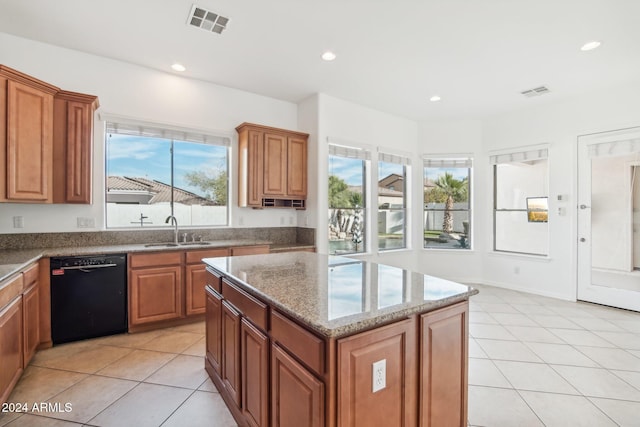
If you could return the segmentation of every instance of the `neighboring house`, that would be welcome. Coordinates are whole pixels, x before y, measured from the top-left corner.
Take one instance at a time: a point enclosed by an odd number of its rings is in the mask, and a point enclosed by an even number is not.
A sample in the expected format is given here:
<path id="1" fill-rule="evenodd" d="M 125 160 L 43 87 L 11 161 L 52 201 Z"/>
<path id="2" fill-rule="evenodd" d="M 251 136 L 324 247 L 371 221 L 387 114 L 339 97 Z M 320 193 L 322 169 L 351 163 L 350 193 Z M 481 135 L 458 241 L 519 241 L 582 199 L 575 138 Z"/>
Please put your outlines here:
<path id="1" fill-rule="evenodd" d="M 148 204 L 169 203 L 171 200 L 171 186 L 162 182 L 141 177 L 107 176 L 107 193 L 106 198 L 108 203 L 129 204 Z M 179 203 L 185 205 L 213 205 L 212 201 L 193 193 L 174 186 L 173 199 L 175 203 Z"/>

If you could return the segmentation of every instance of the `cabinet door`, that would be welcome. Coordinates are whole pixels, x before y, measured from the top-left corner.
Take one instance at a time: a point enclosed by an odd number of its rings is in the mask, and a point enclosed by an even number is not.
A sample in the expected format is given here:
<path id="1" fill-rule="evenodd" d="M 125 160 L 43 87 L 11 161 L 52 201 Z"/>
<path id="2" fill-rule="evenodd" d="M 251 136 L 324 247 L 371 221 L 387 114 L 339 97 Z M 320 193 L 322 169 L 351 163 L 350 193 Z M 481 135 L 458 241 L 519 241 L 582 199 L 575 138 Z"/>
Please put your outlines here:
<path id="1" fill-rule="evenodd" d="M 271 377 L 271 418 L 273 427 L 323 427 L 325 407 L 324 402 L 324 384 L 288 355 L 285 351 L 273 343 L 272 348 Z M 377 423 L 361 425 L 379 425 L 380 418 Z"/>
<path id="2" fill-rule="evenodd" d="M 129 293 L 130 305 L 129 322 L 130 326 L 178 318 L 182 317 L 182 282 L 180 266 L 172 266 L 168 267 L 160 267 L 130 270 Z"/>
<path id="3" fill-rule="evenodd" d="M 250 427 L 268 427 L 268 417 L 269 401 L 268 389 L 269 369 L 269 341 L 267 336 L 261 332 L 244 318 L 241 322 L 241 343 L 242 393 L 242 403 L 243 413 Z"/>
<path id="4" fill-rule="evenodd" d="M 287 169 L 288 173 L 287 180 L 287 195 L 293 198 L 306 198 L 307 192 L 307 140 L 299 137 L 288 137 L 288 146 Z"/>
<path id="5" fill-rule="evenodd" d="M 0 402 L 6 401 L 13 387 L 18 380 L 23 370 L 23 354 L 22 301 L 22 297 L 18 296 L 4 310 L 0 311 Z"/>
<path id="6" fill-rule="evenodd" d="M 384 420 L 384 425 L 401 427 L 415 426 L 417 417 L 416 390 L 416 354 L 415 341 L 416 329 L 414 320 L 409 319 L 343 339 L 338 341 L 338 424 L 344 426 L 356 426 L 367 426 L 380 425 L 380 420 Z"/>
<path id="7" fill-rule="evenodd" d="M 54 203 L 79 203 L 90 204 L 92 197 L 92 151 L 93 129 L 93 113 L 98 99 L 87 95 L 73 94 L 66 92 L 60 92 L 56 97 L 54 110 L 54 152 L 53 156 L 54 172 Z M 85 102 L 67 99 L 71 96 L 76 96 L 72 99 L 86 99 Z"/>
<path id="8" fill-rule="evenodd" d="M 30 86 L 9 80 L 7 84 L 7 145 L 6 158 L 7 166 L 6 185 L 6 196 L 7 200 L 20 201 L 52 202 L 52 141 L 53 119 L 53 96 Z"/>
<path id="9" fill-rule="evenodd" d="M 222 381 L 230 396 L 239 408 L 241 404 L 241 378 L 240 355 L 240 314 L 235 308 L 223 300 L 222 305 Z"/>
<path id="10" fill-rule="evenodd" d="M 206 293 L 206 358 L 220 377 L 221 373 L 221 360 L 222 354 L 221 339 L 222 301 L 222 297 L 216 292 L 210 288 L 207 288 Z"/>
<path id="11" fill-rule="evenodd" d="M 204 264 L 198 264 L 194 265 L 187 265 L 185 270 L 186 278 L 185 283 L 186 316 L 201 314 L 205 312 L 205 293 L 204 289 L 207 283 L 208 275 Z"/>
<path id="12" fill-rule="evenodd" d="M 286 189 L 287 183 L 287 138 L 282 135 L 264 133 L 264 173 L 263 192 L 265 196 L 285 196 L 287 191 Z"/>
<path id="13" fill-rule="evenodd" d="M 239 134 L 238 189 L 238 200 L 239 206 L 251 206 L 258 207 L 262 205 L 262 199 L 264 167 L 263 159 L 264 147 L 263 143 L 264 133 L 258 130 L 244 129 Z"/>
<path id="14" fill-rule="evenodd" d="M 468 306 L 466 302 L 425 314 L 421 316 L 421 331 L 420 364 L 421 385 L 419 401 L 420 405 L 420 427 L 453 426 L 467 426 L 467 338 Z"/>
<path id="15" fill-rule="evenodd" d="M 23 328 L 24 332 L 23 367 L 26 367 L 35 353 L 40 341 L 39 338 L 39 294 L 38 285 L 36 281 L 23 295 Z"/>

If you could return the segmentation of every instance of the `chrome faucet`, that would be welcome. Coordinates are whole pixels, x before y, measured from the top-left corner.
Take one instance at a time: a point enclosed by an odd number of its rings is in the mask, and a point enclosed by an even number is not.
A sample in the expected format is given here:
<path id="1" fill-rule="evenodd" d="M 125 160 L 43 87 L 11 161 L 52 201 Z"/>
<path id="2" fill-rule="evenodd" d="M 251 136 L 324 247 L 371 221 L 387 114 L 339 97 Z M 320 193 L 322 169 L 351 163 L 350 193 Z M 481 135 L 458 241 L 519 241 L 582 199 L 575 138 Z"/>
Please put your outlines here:
<path id="1" fill-rule="evenodd" d="M 170 215 L 166 218 L 165 223 L 169 223 L 171 220 L 171 222 L 174 227 L 174 242 L 177 246 L 178 242 L 178 233 L 179 235 L 178 228 L 178 222 L 175 216 L 171 215 Z"/>

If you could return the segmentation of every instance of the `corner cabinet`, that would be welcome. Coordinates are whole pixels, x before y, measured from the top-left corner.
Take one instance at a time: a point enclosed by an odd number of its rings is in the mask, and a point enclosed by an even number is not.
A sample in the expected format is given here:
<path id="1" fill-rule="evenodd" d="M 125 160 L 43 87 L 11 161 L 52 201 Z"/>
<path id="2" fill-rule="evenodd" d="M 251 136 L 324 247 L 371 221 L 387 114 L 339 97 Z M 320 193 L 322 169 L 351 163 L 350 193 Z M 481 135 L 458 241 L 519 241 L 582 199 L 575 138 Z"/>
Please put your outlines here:
<path id="1" fill-rule="evenodd" d="M 52 155 L 54 98 L 57 88 L 4 66 L 0 65 L 0 201 L 13 202 L 51 203 L 53 199 Z"/>
<path id="2" fill-rule="evenodd" d="M 247 123 L 243 123 L 235 129 L 239 136 L 239 166 L 238 170 L 239 194 L 238 201 L 240 207 L 264 208 L 269 207 L 287 207 L 299 209 L 304 209 L 306 205 L 307 187 L 307 152 L 308 134 L 304 133 Z"/>
<path id="3" fill-rule="evenodd" d="M 97 97 L 63 90 L 0 64 L 0 202 L 23 203 L 91 203 L 92 187 L 92 158 L 93 114 L 98 105 Z"/>

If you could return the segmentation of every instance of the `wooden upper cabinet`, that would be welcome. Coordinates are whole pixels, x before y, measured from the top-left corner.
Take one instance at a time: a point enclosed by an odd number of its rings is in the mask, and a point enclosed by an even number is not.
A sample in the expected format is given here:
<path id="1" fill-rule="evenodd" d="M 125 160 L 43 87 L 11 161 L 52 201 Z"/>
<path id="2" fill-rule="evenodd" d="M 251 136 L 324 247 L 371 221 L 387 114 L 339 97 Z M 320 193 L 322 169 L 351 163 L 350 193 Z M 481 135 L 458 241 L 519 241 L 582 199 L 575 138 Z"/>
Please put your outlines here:
<path id="1" fill-rule="evenodd" d="M 54 203 L 77 203 L 90 204 L 92 200 L 92 159 L 93 121 L 94 113 L 98 106 L 98 99 L 94 96 L 65 91 L 60 91 L 55 95 L 54 114 L 54 153 L 53 157 L 54 171 Z"/>
<path id="2" fill-rule="evenodd" d="M 50 203 L 53 199 L 52 165 L 53 113 L 53 101 L 57 88 L 4 66 L 0 67 L 0 201 L 21 202 Z"/>
<path id="3" fill-rule="evenodd" d="M 307 192 L 307 138 L 289 137 L 287 144 L 288 149 L 287 168 L 288 172 L 287 183 L 287 195 L 294 196 L 302 198 L 306 198 Z"/>
<path id="4" fill-rule="evenodd" d="M 304 208 L 307 191 L 307 148 L 308 134 L 247 123 L 244 123 L 236 128 L 239 136 L 239 195 L 238 199 L 240 207 L 285 207 Z"/>
<path id="5" fill-rule="evenodd" d="M 98 105 L 97 97 L 63 90 L 0 64 L 0 202 L 37 203 L 91 203 L 92 188 L 92 154 L 93 114 Z"/>

